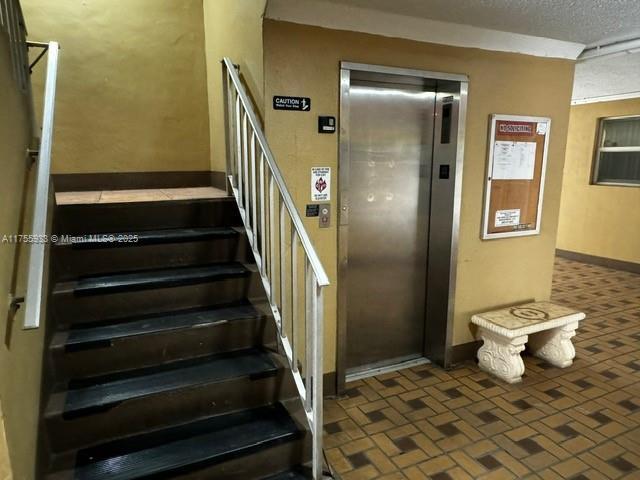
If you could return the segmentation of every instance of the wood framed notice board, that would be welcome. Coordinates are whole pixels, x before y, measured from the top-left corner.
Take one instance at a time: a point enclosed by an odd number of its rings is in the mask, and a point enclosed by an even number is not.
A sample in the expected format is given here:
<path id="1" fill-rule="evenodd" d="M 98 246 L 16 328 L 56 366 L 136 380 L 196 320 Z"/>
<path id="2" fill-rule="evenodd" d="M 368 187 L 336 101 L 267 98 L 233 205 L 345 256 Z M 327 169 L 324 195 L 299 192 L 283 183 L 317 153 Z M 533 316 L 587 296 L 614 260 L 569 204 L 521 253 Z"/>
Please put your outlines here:
<path id="1" fill-rule="evenodd" d="M 491 118 L 487 174 L 485 190 L 483 222 L 481 235 L 482 239 L 489 239 L 540 234 L 540 229 L 545 175 L 551 118 L 493 114 Z"/>

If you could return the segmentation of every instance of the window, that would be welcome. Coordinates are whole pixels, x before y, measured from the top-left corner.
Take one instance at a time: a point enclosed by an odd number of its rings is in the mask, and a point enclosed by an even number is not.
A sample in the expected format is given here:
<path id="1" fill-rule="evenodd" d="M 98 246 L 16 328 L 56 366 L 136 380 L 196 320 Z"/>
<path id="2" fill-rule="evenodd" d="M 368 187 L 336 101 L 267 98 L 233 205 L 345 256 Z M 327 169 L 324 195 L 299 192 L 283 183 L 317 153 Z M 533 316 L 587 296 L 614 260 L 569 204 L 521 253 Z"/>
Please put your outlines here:
<path id="1" fill-rule="evenodd" d="M 626 117 L 616 117 L 604 118 L 600 120 L 598 142 L 593 177 L 593 184 L 640 186 L 640 116 L 628 116 Z"/>

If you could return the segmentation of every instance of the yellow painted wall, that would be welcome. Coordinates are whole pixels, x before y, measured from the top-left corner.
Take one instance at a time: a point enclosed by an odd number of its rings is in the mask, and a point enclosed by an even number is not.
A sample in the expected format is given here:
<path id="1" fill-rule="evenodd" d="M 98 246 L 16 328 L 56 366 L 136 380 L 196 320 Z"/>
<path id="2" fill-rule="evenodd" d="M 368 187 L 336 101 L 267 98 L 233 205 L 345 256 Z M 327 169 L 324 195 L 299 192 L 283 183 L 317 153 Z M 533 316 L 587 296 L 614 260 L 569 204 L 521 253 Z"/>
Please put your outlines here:
<path id="1" fill-rule="evenodd" d="M 11 480 L 13 476 L 6 438 L 4 422 L 4 417 L 0 410 L 0 418 L 1 416 L 0 425 L 0 480 Z"/>
<path id="2" fill-rule="evenodd" d="M 61 45 L 55 136 L 53 150 L 53 173 L 209 170 L 208 111 L 206 101 L 206 80 L 204 50 L 203 10 L 201 0 L 21 0 L 31 39 L 41 41 L 57 40 Z M 42 64 L 37 67 L 34 86 L 37 98 L 42 91 L 42 74 L 44 69 Z"/>
<path id="3" fill-rule="evenodd" d="M 338 135 L 317 135 L 317 115 L 322 114 L 339 116 L 339 64 L 340 60 L 466 74 L 470 80 L 465 150 L 462 205 L 453 338 L 454 345 L 473 341 L 469 320 L 473 313 L 531 299 L 549 299 L 550 291 L 573 72 L 572 61 L 436 45 L 353 32 L 339 31 L 269 20 L 264 22 L 265 94 L 267 137 L 287 180 L 300 212 L 310 199 L 309 172 L 311 166 L 332 166 L 332 211 L 337 212 L 337 181 Z M 537 236 L 481 241 L 479 237 L 482 211 L 489 117 L 491 113 L 549 116 L 552 120 L 541 234 Z M 326 327 L 326 372 L 335 369 L 337 236 L 335 212 L 332 228 L 319 230 L 316 218 L 304 220 L 332 282 L 325 299 Z M 312 113 L 273 111 L 268 100 L 275 94 L 312 97 Z"/>
<path id="4" fill-rule="evenodd" d="M 211 170 L 218 171 L 225 171 L 225 149 L 224 116 L 222 93 L 222 68 L 220 62 L 225 55 L 240 66 L 241 75 L 248 86 L 257 106 L 262 114 L 263 94 L 263 80 L 262 18 L 267 0 L 204 0 L 205 35 L 206 39 L 207 82 L 209 99 Z"/>
<path id="5" fill-rule="evenodd" d="M 634 99 L 586 104 L 571 107 L 564 174 L 557 243 L 557 248 L 585 254 L 630 262 L 640 263 L 640 188 L 590 184 L 592 166 L 599 118 L 611 116 L 640 115 L 640 99 Z"/>
<path id="6" fill-rule="evenodd" d="M 22 330 L 24 308 L 14 317 L 9 314 L 9 295 L 24 295 L 26 247 L 2 242 L 3 235 L 24 233 L 21 227 L 29 218 L 26 199 L 33 185 L 33 169 L 28 169 L 25 154 L 31 138 L 31 130 L 28 115 L 26 96 L 19 91 L 12 77 L 12 70 L 7 36 L 0 32 L 0 173 L 0 398 L 3 421 L 0 425 L 0 473 L 4 474 L 7 470 L 6 457 L 2 452 L 4 439 L 2 423 L 6 432 L 14 477 L 18 480 L 29 480 L 33 478 L 39 398 L 43 337 L 43 329 L 27 331 Z"/>

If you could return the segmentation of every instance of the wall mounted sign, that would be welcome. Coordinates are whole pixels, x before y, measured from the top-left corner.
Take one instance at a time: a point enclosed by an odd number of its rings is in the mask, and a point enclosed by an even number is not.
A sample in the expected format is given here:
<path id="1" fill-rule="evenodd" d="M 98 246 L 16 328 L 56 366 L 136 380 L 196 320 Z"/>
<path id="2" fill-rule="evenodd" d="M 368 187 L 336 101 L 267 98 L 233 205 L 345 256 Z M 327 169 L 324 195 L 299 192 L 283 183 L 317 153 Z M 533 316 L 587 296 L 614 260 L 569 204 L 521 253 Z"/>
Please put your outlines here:
<path id="1" fill-rule="evenodd" d="M 317 217 L 319 216 L 320 208 L 319 204 L 307 204 L 306 207 L 306 217 Z"/>
<path id="2" fill-rule="evenodd" d="M 490 239 L 517 236 L 535 235 L 540 233 L 541 218 L 550 124 L 551 118 L 507 115 L 495 115 L 491 116 L 486 187 L 485 185 L 484 212 L 481 239 Z"/>
<path id="3" fill-rule="evenodd" d="M 273 96 L 273 108 L 276 110 L 308 111 L 310 111 L 311 103 L 311 99 L 307 97 L 276 96 Z"/>
<path id="4" fill-rule="evenodd" d="M 322 201 L 327 203 L 330 199 L 330 191 L 331 169 L 330 167 L 311 167 L 311 201 L 316 202 Z"/>

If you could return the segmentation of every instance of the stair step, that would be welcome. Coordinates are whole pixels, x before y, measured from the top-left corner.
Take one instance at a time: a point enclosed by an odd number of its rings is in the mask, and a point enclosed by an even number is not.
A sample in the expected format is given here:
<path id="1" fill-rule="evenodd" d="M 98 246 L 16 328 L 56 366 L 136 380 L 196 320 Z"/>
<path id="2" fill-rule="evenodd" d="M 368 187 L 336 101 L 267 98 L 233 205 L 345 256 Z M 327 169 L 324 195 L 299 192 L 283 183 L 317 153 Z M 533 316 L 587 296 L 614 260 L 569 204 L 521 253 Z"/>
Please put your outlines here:
<path id="1" fill-rule="evenodd" d="M 264 316 L 252 304 L 246 304 L 192 309 L 160 314 L 147 315 L 135 318 L 115 319 L 108 323 L 102 323 L 96 327 L 89 324 L 80 324 L 70 329 L 66 340 L 64 334 L 55 337 L 51 347 L 64 347 L 68 352 L 109 345 L 113 340 L 194 328 L 202 328 L 235 320 L 257 318 Z"/>
<path id="2" fill-rule="evenodd" d="M 302 435 L 282 404 L 263 407 L 211 417 L 175 427 L 164 429 L 80 451 L 78 455 L 78 463 L 73 476 L 78 480 L 101 480 L 105 478 L 112 480 L 129 480 L 155 475 L 179 474 L 181 470 L 208 467 L 298 438 Z"/>
<path id="3" fill-rule="evenodd" d="M 214 264 L 146 270 L 84 277 L 79 279 L 73 289 L 75 295 L 95 295 L 118 292 L 190 285 L 205 283 L 231 278 L 247 276 L 251 271 L 243 264 L 236 262 L 226 262 Z"/>
<path id="4" fill-rule="evenodd" d="M 211 199 L 171 201 L 164 202 L 105 204 L 65 205 L 56 207 L 56 215 L 54 219 L 53 232 L 59 235 L 83 235 L 87 234 L 179 228 L 234 226 L 241 226 L 242 222 L 234 197 Z"/>
<path id="5" fill-rule="evenodd" d="M 277 374 L 278 367 L 268 352 L 251 347 L 250 349 L 194 359 L 179 361 L 155 367 L 144 368 L 70 383 L 64 404 L 62 414 L 64 418 L 73 418 L 109 408 L 126 401 L 200 385 L 218 383 L 241 377 L 261 377 Z M 53 405 L 58 404 L 52 395 L 47 415 L 56 415 Z"/>
<path id="6" fill-rule="evenodd" d="M 76 237 L 81 240 L 62 242 L 56 244 L 56 248 L 71 246 L 78 249 L 89 248 L 102 248 L 135 246 L 202 241 L 237 236 L 239 233 L 238 229 L 229 227 L 200 227 L 198 228 L 178 228 L 128 232 L 108 233 Z M 131 239 L 133 236 L 137 237 L 137 241 L 128 241 L 124 242 L 112 241 L 108 241 L 109 238 L 116 238 Z"/>

